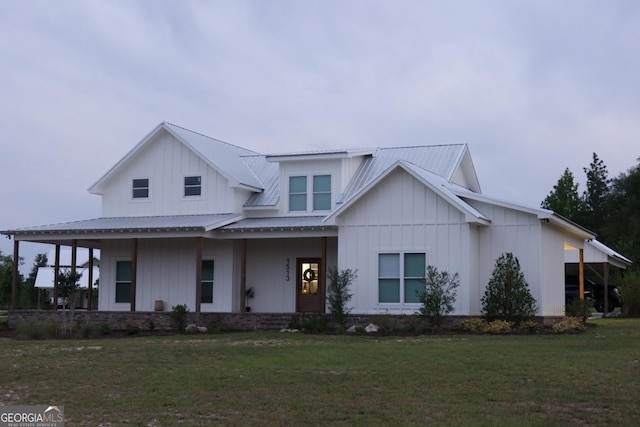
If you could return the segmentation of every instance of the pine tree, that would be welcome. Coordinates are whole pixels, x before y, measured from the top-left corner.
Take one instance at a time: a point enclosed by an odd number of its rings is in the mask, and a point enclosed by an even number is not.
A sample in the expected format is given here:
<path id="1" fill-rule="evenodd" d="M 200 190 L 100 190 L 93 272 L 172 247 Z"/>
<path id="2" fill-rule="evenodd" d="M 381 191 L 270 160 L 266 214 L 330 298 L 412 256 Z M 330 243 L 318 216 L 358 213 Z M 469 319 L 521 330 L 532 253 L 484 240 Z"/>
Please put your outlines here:
<path id="1" fill-rule="evenodd" d="M 608 171 L 602 160 L 598 157 L 596 153 L 593 153 L 593 158 L 589 168 L 583 168 L 587 178 L 586 189 L 583 194 L 585 213 L 584 223 L 582 225 L 598 234 L 601 234 L 602 229 L 606 222 L 607 216 L 607 203 L 610 193 L 610 185 L 611 181 L 608 177 Z"/>
<path id="2" fill-rule="evenodd" d="M 524 276 L 521 270 L 519 260 L 511 253 L 504 253 L 497 259 L 492 276 L 481 300 L 485 317 L 490 321 L 495 320 L 507 320 L 517 324 L 535 315 L 537 309 L 535 300 L 531 294 Z"/>
<path id="3" fill-rule="evenodd" d="M 542 208 L 551 210 L 560 215 L 570 220 L 579 224 L 583 221 L 585 209 L 584 203 L 578 192 L 578 184 L 574 182 L 574 176 L 567 167 L 564 172 L 553 189 L 541 204 Z"/>

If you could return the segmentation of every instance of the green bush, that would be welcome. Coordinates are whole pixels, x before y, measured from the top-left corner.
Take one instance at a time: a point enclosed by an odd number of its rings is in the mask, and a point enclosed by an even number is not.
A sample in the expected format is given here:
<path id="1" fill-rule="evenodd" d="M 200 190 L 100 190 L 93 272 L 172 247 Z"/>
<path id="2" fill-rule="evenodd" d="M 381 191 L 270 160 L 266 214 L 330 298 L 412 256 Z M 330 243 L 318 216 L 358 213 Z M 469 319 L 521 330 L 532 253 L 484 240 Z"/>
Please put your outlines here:
<path id="1" fill-rule="evenodd" d="M 512 332 L 513 323 L 505 320 L 492 320 L 494 321 L 488 322 L 484 332 L 490 334 L 507 334 Z"/>
<path id="2" fill-rule="evenodd" d="M 488 322 L 483 318 L 473 318 L 462 321 L 459 326 L 462 331 L 478 333 L 484 333 L 487 328 Z"/>
<path id="3" fill-rule="evenodd" d="M 582 319 L 583 323 L 585 323 L 590 315 L 593 307 L 593 300 L 586 298 L 584 299 L 575 299 L 565 306 L 565 312 L 566 316 L 573 317 L 577 317 Z"/>
<path id="4" fill-rule="evenodd" d="M 176 329 L 181 332 L 185 331 L 187 325 L 188 317 L 189 310 L 186 304 L 178 304 L 180 305 L 173 306 L 170 313 L 170 322 L 172 326 Z"/>
<path id="5" fill-rule="evenodd" d="M 528 285 L 520 268 L 519 260 L 511 253 L 503 253 L 496 261 L 495 267 L 482 299 L 483 312 L 488 321 L 497 320 L 503 320 L 517 324 L 534 316 L 536 312 L 536 302 L 529 290 Z"/>
<path id="6" fill-rule="evenodd" d="M 301 320 L 300 327 L 301 330 L 308 333 L 321 333 L 327 331 L 328 327 L 329 320 L 326 316 L 318 315 L 314 315 L 309 317 L 305 317 Z"/>
<path id="7" fill-rule="evenodd" d="M 536 332 L 540 330 L 542 325 L 538 322 L 532 319 L 527 319 L 529 320 L 522 321 L 518 326 L 518 331 L 523 332 Z"/>
<path id="8" fill-rule="evenodd" d="M 628 271 L 625 275 L 621 282 L 621 289 L 620 289 L 622 301 L 622 310 L 625 315 L 630 316 L 640 316 L 640 273 L 636 271 Z"/>
<path id="9" fill-rule="evenodd" d="M 346 326 L 346 316 L 350 310 L 347 306 L 353 295 L 349 291 L 350 285 L 357 276 L 355 272 L 350 269 L 342 270 L 338 270 L 337 267 L 330 267 L 328 273 L 329 284 L 327 288 L 327 300 L 330 311 L 338 325 L 343 328 Z"/>
<path id="10" fill-rule="evenodd" d="M 444 317 L 454 310 L 453 304 L 456 300 L 457 290 L 460 284 L 457 272 L 451 276 L 447 271 L 439 272 L 436 267 L 429 265 L 427 269 L 425 280 L 425 288 L 423 292 L 419 292 L 418 295 L 421 305 L 419 311 L 419 315 L 427 320 L 438 329 L 441 325 Z"/>
<path id="11" fill-rule="evenodd" d="M 570 333 L 581 332 L 585 330 L 586 328 L 585 324 L 580 317 L 566 317 L 566 318 L 557 323 L 552 326 L 553 333 Z"/>
<path id="12" fill-rule="evenodd" d="M 20 323 L 16 328 L 16 339 L 32 340 L 51 339 L 61 338 L 65 336 L 64 331 L 60 323 L 55 321 L 40 321 L 33 320 Z"/>

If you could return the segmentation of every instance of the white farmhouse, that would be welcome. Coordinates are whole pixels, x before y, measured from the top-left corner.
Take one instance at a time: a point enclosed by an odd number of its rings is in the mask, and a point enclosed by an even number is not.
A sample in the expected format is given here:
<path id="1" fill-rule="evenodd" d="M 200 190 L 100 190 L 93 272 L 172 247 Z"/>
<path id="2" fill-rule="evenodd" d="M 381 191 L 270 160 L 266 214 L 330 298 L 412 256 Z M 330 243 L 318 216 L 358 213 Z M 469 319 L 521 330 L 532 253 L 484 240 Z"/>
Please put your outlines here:
<path id="1" fill-rule="evenodd" d="M 266 313 L 326 312 L 326 271 L 331 266 L 358 271 L 352 287 L 352 314 L 413 314 L 419 306 L 417 295 L 428 264 L 459 275 L 461 282 L 455 308 L 455 315 L 480 315 L 482 295 L 498 257 L 508 251 L 517 256 L 542 317 L 564 316 L 565 248 L 584 249 L 585 241 L 596 238 L 592 233 L 545 209 L 525 207 L 483 196 L 468 148 L 465 144 L 291 153 L 260 154 L 163 122 L 88 189 L 90 193 L 102 196 L 102 217 L 83 221 L 2 231 L 17 241 L 26 241 L 100 249 L 100 288 L 98 309 L 113 311 L 150 311 L 185 303 L 194 312 L 243 312 L 249 304 L 253 312 Z M 253 290 L 253 298 L 246 299 L 248 289 Z"/>

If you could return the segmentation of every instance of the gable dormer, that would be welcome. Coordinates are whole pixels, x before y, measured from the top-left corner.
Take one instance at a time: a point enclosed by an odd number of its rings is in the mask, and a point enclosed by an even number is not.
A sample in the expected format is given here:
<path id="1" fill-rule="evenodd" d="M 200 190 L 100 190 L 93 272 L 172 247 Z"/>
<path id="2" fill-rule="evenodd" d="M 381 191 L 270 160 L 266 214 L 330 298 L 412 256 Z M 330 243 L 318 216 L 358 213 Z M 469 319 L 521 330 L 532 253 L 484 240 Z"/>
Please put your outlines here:
<path id="1" fill-rule="evenodd" d="M 458 185 L 475 193 L 482 193 L 475 169 L 471 157 L 468 147 L 465 145 L 460 154 L 459 159 L 449 180 L 450 183 Z"/>
<path id="2" fill-rule="evenodd" d="M 372 156 L 376 150 L 372 149 L 363 150 L 339 150 L 296 153 L 289 153 L 269 155 L 265 157 L 266 162 L 278 164 L 278 181 L 279 196 L 276 208 L 280 215 L 328 215 L 335 207 L 350 181 L 364 159 Z"/>
<path id="3" fill-rule="evenodd" d="M 263 185 L 248 165 L 242 160 L 242 156 L 256 153 L 188 130 L 168 123 L 161 123 L 103 176 L 89 189 L 90 193 L 101 195 L 103 216 L 149 216 L 222 213 L 240 212 L 243 204 L 251 194 L 263 191 Z"/>

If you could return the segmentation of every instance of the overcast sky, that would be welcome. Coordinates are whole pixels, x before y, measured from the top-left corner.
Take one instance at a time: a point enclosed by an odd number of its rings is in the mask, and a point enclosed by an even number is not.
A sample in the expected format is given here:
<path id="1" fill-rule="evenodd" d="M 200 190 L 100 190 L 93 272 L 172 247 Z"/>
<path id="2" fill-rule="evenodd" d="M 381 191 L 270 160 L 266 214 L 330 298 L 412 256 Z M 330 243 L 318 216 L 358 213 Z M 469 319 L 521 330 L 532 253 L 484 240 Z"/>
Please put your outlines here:
<path id="1" fill-rule="evenodd" d="M 636 165 L 640 152 L 640 7 L 639 1 L 506 1 L 184 1 L 36 1 L 0 0 L 0 230 L 100 217 L 100 199 L 85 190 L 163 120 L 262 153 L 319 149 L 468 143 L 484 194 L 537 208 L 568 166 L 584 191 L 584 172 L 596 151 L 613 177 Z M 48 247 L 24 243 L 20 248 L 27 264 L 32 266 L 34 253 L 47 252 Z M 0 251 L 12 254 L 12 241 L 0 238 Z"/>

